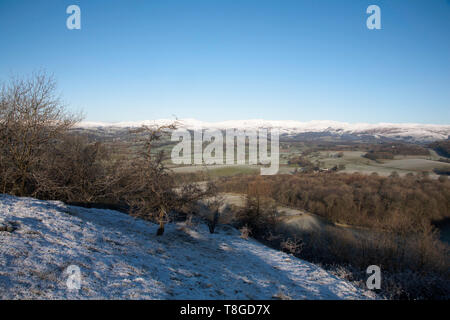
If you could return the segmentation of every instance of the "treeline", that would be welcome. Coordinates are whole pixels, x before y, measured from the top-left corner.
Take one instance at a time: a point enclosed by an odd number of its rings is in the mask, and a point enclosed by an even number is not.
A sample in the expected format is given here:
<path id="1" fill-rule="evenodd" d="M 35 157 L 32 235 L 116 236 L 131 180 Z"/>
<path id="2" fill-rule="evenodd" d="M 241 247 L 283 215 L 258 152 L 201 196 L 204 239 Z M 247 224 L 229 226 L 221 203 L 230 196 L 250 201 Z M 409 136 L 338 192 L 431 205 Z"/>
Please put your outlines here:
<path id="1" fill-rule="evenodd" d="M 290 157 L 288 161 L 288 165 L 295 165 L 301 167 L 314 167 L 314 164 L 304 156 L 299 155 L 301 156 L 296 156 Z"/>
<path id="2" fill-rule="evenodd" d="M 442 141 L 437 141 L 430 144 L 429 147 L 433 149 L 440 155 L 445 157 L 450 158 L 450 140 L 444 140 Z"/>
<path id="3" fill-rule="evenodd" d="M 320 141 L 282 141 L 282 145 L 286 145 L 292 147 L 296 146 L 305 149 L 302 153 L 305 156 L 318 151 L 333 151 L 337 152 L 344 151 L 355 151 L 378 152 L 384 152 L 395 155 L 429 155 L 429 152 L 426 147 L 418 144 L 402 142 L 389 142 L 385 141 L 377 143 L 373 143 L 367 142 L 367 143 L 347 141 L 332 142 Z M 429 145 L 430 149 L 434 144 Z"/>
<path id="4" fill-rule="evenodd" d="M 413 229 L 417 228 L 422 220 L 429 222 L 450 217 L 450 182 L 446 179 L 434 180 L 422 175 L 408 175 L 402 178 L 395 174 L 390 177 L 382 177 L 375 174 L 369 175 L 355 174 L 338 174 L 320 173 L 314 174 L 280 175 L 263 177 L 264 181 L 270 186 L 270 197 L 280 204 L 305 210 L 323 217 L 333 222 L 362 226 L 385 228 L 408 227 Z M 245 193 L 248 186 L 256 177 L 239 177 L 223 178 L 220 185 L 221 191 Z"/>
<path id="5" fill-rule="evenodd" d="M 372 145 L 368 151 L 364 156 L 365 157 L 372 160 L 383 159 L 393 159 L 397 155 L 429 155 L 429 151 L 425 148 L 421 146 L 417 145 L 400 143 L 384 143 L 377 145 Z"/>
<path id="6" fill-rule="evenodd" d="M 450 169 L 443 169 L 435 168 L 437 169 L 433 169 L 433 172 L 437 174 L 437 175 L 446 176 L 450 176 Z M 442 179 L 441 177 L 440 179 Z"/>
<path id="7" fill-rule="evenodd" d="M 20 196 L 30 196 L 42 199 L 58 200 L 84 205 L 101 205 L 125 210 L 131 214 L 156 221 L 160 224 L 159 234 L 164 233 L 164 225 L 171 217 L 171 213 L 189 211 L 203 197 L 209 196 L 215 191 L 211 185 L 201 189 L 194 184 L 178 185 L 174 175 L 164 164 L 165 156 L 163 152 L 154 152 L 153 147 L 164 135 L 167 130 L 173 130 L 175 125 L 160 127 L 143 127 L 129 133 L 135 137 L 136 143 L 130 146 L 119 144 L 120 152 L 70 130 L 80 120 L 82 116 L 68 112 L 55 93 L 56 87 L 55 81 L 45 74 L 36 74 L 27 79 L 14 79 L 4 84 L 0 92 L 0 192 Z"/>

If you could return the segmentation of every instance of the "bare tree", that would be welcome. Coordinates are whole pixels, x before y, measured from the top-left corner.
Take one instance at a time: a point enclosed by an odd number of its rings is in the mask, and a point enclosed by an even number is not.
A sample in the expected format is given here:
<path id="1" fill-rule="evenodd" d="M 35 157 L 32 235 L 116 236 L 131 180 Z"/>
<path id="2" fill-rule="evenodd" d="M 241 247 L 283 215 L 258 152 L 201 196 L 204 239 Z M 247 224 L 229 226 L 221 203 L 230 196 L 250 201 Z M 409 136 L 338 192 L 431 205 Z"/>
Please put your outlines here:
<path id="1" fill-rule="evenodd" d="M 0 147 L 1 153 L 0 164 L 3 192 L 7 191 L 19 195 L 29 195 L 35 184 L 32 173 L 33 169 L 38 165 L 47 146 L 64 133 L 76 123 L 81 120 L 81 116 L 69 113 L 56 93 L 56 83 L 53 77 L 43 73 L 36 73 L 25 79 L 13 78 L 0 89 Z"/>
<path id="2" fill-rule="evenodd" d="M 165 225 L 170 219 L 169 213 L 176 211 L 181 211 L 205 197 L 212 194 L 211 187 L 204 189 L 195 184 L 185 184 L 182 186 L 177 185 L 176 179 L 172 171 L 166 165 L 165 160 L 165 155 L 163 151 L 154 151 L 155 144 L 172 130 L 176 129 L 178 123 L 176 122 L 165 126 L 144 126 L 131 132 L 137 135 L 138 139 L 138 143 L 141 147 L 133 158 L 121 171 L 122 179 L 121 187 L 124 199 L 130 207 L 131 214 L 148 219 L 154 220 L 160 225 L 156 235 L 162 235 L 164 232 Z"/>

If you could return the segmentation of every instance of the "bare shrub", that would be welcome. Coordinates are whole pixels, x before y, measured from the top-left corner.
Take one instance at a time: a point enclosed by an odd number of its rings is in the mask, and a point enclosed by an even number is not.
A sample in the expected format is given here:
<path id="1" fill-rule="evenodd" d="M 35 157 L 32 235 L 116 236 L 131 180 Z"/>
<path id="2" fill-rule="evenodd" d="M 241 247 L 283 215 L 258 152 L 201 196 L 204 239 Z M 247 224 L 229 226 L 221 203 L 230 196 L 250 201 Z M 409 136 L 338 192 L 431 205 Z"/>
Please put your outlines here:
<path id="1" fill-rule="evenodd" d="M 284 292 L 280 290 L 276 294 L 272 296 L 273 299 L 282 300 L 292 300 L 292 299 L 289 295 L 284 293 Z"/>
<path id="2" fill-rule="evenodd" d="M 205 204 L 208 210 L 208 211 L 212 213 L 212 218 L 208 220 L 208 224 L 209 230 L 211 234 L 214 233 L 216 227 L 219 222 L 221 208 L 224 202 L 223 196 L 217 194 L 215 189 L 215 196 L 210 199 L 206 200 Z"/>
<path id="3" fill-rule="evenodd" d="M 75 135 L 65 135 L 61 140 L 48 147 L 48 151 L 42 156 L 41 165 L 41 169 L 33 173 L 33 177 L 37 182 L 37 186 L 34 195 L 40 198 L 57 199 L 69 202 L 75 202 L 88 203 L 102 201 L 111 196 L 110 186 L 113 182 L 111 163 L 108 153 L 104 147 L 98 142 L 90 143 L 86 137 Z"/>
<path id="4" fill-rule="evenodd" d="M 251 233 L 251 229 L 246 225 L 242 227 L 239 230 L 241 234 L 240 238 L 247 240 L 249 237 Z"/>
<path id="5" fill-rule="evenodd" d="M 192 214 L 188 214 L 186 217 L 185 221 L 185 225 L 188 227 L 192 227 L 196 225 L 196 222 L 195 224 L 193 217 L 194 219 L 194 215 Z"/>
<path id="6" fill-rule="evenodd" d="M 293 238 L 289 238 L 281 242 L 280 246 L 282 250 L 289 253 L 293 255 L 297 255 L 301 253 L 303 246 L 303 241 L 295 237 Z"/>

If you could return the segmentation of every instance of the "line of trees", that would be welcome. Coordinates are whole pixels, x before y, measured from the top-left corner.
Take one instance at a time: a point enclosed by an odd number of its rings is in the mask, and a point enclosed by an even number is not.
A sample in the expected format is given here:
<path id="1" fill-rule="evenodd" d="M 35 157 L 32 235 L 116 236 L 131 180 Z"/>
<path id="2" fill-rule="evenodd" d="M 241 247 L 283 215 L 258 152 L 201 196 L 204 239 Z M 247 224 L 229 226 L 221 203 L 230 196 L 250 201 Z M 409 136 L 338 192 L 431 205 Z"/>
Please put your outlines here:
<path id="1" fill-rule="evenodd" d="M 434 180 L 422 175 L 408 175 L 402 178 L 397 175 L 383 177 L 376 174 L 366 175 L 354 173 L 356 174 L 305 174 L 268 176 L 263 178 L 266 184 L 270 185 L 270 197 L 280 204 L 305 210 L 321 216 L 333 222 L 362 226 L 384 228 L 404 228 L 408 225 L 411 229 L 419 225 L 420 220 L 424 220 L 428 223 L 450 217 L 450 182 L 446 179 Z M 245 193 L 248 185 L 252 183 L 256 177 L 239 177 L 223 178 L 219 188 L 223 191 Z"/>
<path id="2" fill-rule="evenodd" d="M 446 139 L 448 140 L 437 141 L 430 144 L 429 147 L 434 149 L 438 154 L 445 157 L 450 158 L 450 139 Z"/>

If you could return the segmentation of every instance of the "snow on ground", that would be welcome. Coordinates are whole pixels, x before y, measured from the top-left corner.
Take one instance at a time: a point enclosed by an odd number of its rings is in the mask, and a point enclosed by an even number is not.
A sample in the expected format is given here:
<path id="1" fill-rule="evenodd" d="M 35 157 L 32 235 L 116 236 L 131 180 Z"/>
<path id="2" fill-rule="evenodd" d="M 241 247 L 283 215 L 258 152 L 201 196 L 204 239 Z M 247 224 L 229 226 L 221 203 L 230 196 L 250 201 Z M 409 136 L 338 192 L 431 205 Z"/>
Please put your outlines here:
<path id="1" fill-rule="evenodd" d="M 374 297 L 371 292 L 361 290 L 316 266 L 281 252 L 269 248 L 251 239 L 247 240 L 240 238 L 238 231 L 226 226 L 219 227 L 216 234 L 210 234 L 204 224 L 189 226 L 182 223 L 168 225 L 162 238 L 155 236 L 157 225 L 111 210 L 89 209 L 65 205 L 57 201 L 41 201 L 34 199 L 0 195 L 0 264 L 0 299 L 230 299 L 270 299 L 275 298 L 310 299 L 362 299 Z M 67 279 L 66 268 L 71 265 L 79 266 L 82 275 L 81 290 L 68 290 L 66 283 Z"/>

